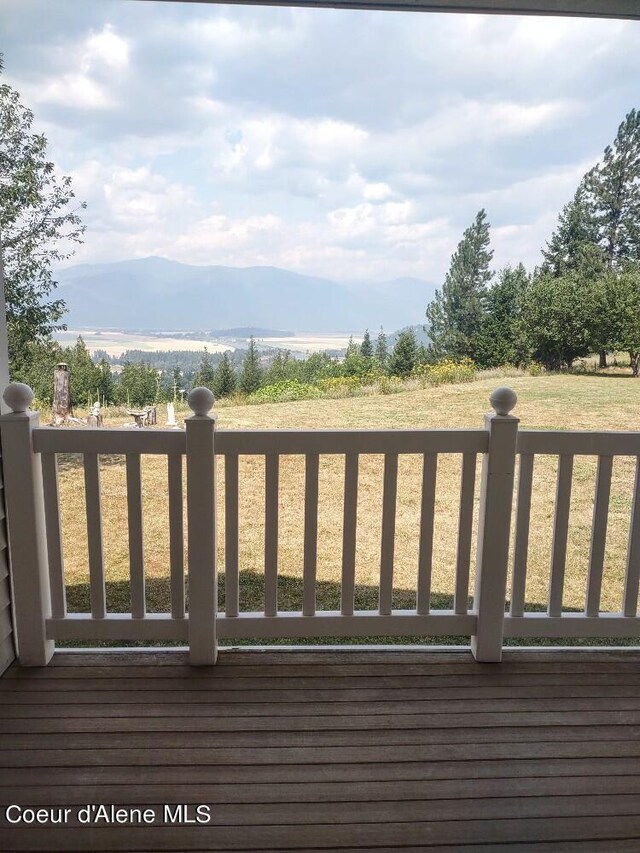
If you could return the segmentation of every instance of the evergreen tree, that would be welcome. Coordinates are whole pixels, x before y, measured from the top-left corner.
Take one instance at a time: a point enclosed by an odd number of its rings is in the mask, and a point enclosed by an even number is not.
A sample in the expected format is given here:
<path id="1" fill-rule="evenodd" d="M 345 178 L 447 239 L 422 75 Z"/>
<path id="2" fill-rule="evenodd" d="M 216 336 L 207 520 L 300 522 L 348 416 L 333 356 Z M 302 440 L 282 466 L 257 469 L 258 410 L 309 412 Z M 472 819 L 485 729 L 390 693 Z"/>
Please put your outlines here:
<path id="1" fill-rule="evenodd" d="M 215 377 L 215 372 L 211 356 L 206 347 L 205 347 L 203 352 L 198 370 L 195 375 L 193 383 L 195 387 L 205 387 L 212 391 Z"/>
<path id="2" fill-rule="evenodd" d="M 340 375 L 340 365 L 325 352 L 317 352 L 311 354 L 307 359 L 300 361 L 290 361 L 289 366 L 292 371 L 291 376 L 296 378 L 303 384 L 313 383 L 319 379 Z"/>
<path id="3" fill-rule="evenodd" d="M 105 358 L 101 358 L 97 366 L 97 383 L 98 401 L 102 404 L 109 405 L 113 403 L 115 398 L 114 393 L 114 384 L 110 364 Z"/>
<path id="4" fill-rule="evenodd" d="M 406 376 L 410 374 L 416 366 L 417 352 L 418 348 L 414 330 L 411 328 L 400 331 L 389 361 L 389 371 L 392 375 L 401 376 Z"/>
<path id="5" fill-rule="evenodd" d="M 496 282 L 488 292 L 485 301 L 485 313 L 481 329 L 476 344 L 475 360 L 479 366 L 487 368 L 505 365 L 521 365 L 527 361 L 528 350 L 522 328 L 521 314 L 522 304 L 530 279 L 523 265 L 519 264 L 516 268 L 507 267 L 501 271 Z"/>
<path id="6" fill-rule="evenodd" d="M 130 362 L 126 361 L 114 390 L 115 401 L 122 405 L 141 407 L 157 401 L 158 389 L 158 376 L 157 369 L 150 364 L 143 362 Z"/>
<path id="7" fill-rule="evenodd" d="M 424 344 L 420 344 L 417 348 L 416 353 L 416 365 L 422 365 L 427 364 L 431 362 L 430 354 L 427 348 Z"/>
<path id="8" fill-rule="evenodd" d="M 228 352 L 224 352 L 222 359 L 215 372 L 212 389 L 216 398 L 228 397 L 236 390 L 238 382 L 235 370 L 230 360 Z"/>
<path id="9" fill-rule="evenodd" d="M 243 362 L 239 382 L 239 386 L 241 391 L 246 394 L 250 394 L 257 390 L 261 386 L 262 378 L 262 372 L 260 360 L 253 335 L 251 336 L 248 349 Z"/>
<path id="10" fill-rule="evenodd" d="M 70 378 L 70 394 L 72 407 L 86 407 L 91 405 L 95 402 L 102 377 L 101 372 L 94 364 L 89 351 L 82 337 L 78 336 L 75 346 L 64 351 L 62 360 L 68 362 Z"/>
<path id="11" fill-rule="evenodd" d="M 632 109 L 620 125 L 614 143 L 605 149 L 602 162 L 595 166 L 585 177 L 585 184 L 592 213 L 598 232 L 598 242 L 605 252 L 610 267 L 618 266 L 626 260 L 640 260 L 640 111 Z"/>
<path id="12" fill-rule="evenodd" d="M 368 329 L 366 329 L 364 335 L 362 343 L 360 347 L 360 353 L 363 358 L 367 359 L 371 359 L 374 354 L 373 346 L 371 340 L 370 334 Z"/>
<path id="13" fill-rule="evenodd" d="M 351 336 L 346 350 L 346 354 L 343 363 L 343 374 L 346 376 L 359 376 L 365 374 L 369 366 L 369 362 L 362 357 L 361 351 L 361 347 L 353 341 L 353 337 Z"/>
<path id="14" fill-rule="evenodd" d="M 487 286 L 492 276 L 489 266 L 494 253 L 490 248 L 490 227 L 483 208 L 478 213 L 473 224 L 466 229 L 453 257 L 441 292 L 437 290 L 434 300 L 427 308 L 428 331 L 431 342 L 431 349 L 436 357 L 448 356 L 457 359 L 474 356 L 476 338 L 480 331 L 483 318 L 483 304 Z"/>
<path id="15" fill-rule="evenodd" d="M 377 338 L 375 352 L 375 358 L 381 367 L 386 367 L 388 359 L 388 344 L 386 335 L 381 327 Z"/>
<path id="16" fill-rule="evenodd" d="M 290 360 L 290 350 L 278 350 L 273 359 L 265 375 L 264 379 L 265 385 L 272 385 L 286 380 L 289 376 Z"/>
<path id="17" fill-rule="evenodd" d="M 582 251 L 585 246 L 592 246 L 598 243 L 598 227 L 589 201 L 584 178 L 576 191 L 573 199 L 563 209 L 559 217 L 558 225 L 551 238 L 543 252 L 542 272 L 555 276 L 559 276 L 578 267 Z"/>

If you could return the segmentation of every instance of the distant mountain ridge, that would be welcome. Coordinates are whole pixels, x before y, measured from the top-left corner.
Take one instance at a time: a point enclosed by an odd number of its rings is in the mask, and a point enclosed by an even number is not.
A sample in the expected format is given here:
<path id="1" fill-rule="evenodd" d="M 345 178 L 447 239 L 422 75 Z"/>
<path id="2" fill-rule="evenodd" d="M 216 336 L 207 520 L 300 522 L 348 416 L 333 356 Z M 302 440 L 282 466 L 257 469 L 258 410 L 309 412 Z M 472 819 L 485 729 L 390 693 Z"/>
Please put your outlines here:
<path id="1" fill-rule="evenodd" d="M 363 330 L 368 327 L 373 334 L 381 325 L 389 330 L 421 322 L 427 304 L 433 297 L 435 286 L 421 280 L 404 278 L 389 282 L 355 286 L 273 267 L 193 266 L 155 257 L 102 264 L 82 264 L 57 271 L 59 293 L 69 308 L 65 320 L 71 328 L 131 328 L 151 330 L 233 329 L 251 327 L 321 332 Z"/>

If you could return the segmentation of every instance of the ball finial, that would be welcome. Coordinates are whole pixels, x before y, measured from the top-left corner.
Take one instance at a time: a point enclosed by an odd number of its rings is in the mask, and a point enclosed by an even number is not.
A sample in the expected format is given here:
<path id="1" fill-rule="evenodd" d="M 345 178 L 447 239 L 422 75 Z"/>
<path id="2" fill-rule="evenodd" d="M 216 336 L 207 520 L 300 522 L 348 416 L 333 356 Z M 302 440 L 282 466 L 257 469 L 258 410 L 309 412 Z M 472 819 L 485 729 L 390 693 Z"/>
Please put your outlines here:
<path id="1" fill-rule="evenodd" d="M 6 387 L 3 394 L 3 399 L 7 406 L 15 413 L 23 413 L 27 411 L 34 398 L 34 393 L 28 385 L 20 382 L 13 382 Z"/>
<path id="2" fill-rule="evenodd" d="M 497 415 L 507 416 L 515 406 L 517 402 L 517 395 L 509 386 L 502 386 L 495 389 L 490 396 L 490 403 Z"/>
<path id="3" fill-rule="evenodd" d="M 196 416 L 206 416 L 213 407 L 215 400 L 214 394 L 207 387 L 196 387 L 189 392 L 188 399 L 188 404 Z"/>

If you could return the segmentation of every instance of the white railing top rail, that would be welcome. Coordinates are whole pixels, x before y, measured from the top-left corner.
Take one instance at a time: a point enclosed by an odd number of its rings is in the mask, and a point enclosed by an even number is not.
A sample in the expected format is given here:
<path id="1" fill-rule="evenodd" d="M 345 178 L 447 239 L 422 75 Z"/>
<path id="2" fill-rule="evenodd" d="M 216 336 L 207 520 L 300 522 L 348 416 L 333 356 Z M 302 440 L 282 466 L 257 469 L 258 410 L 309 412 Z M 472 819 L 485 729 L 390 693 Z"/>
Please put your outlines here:
<path id="1" fill-rule="evenodd" d="M 441 453 L 485 453 L 489 444 L 486 430 L 462 429 L 418 430 L 391 429 L 383 430 L 334 430 L 298 429 L 250 430 L 219 430 L 216 435 L 216 454 L 221 455 L 263 455 L 274 454 L 289 455 L 313 453 L 326 454 L 364 453 L 369 454 L 397 453 L 408 454 Z M 81 453 L 120 454 L 133 453 L 166 455 L 186 452 L 186 433 L 173 429 L 159 429 L 151 430 L 90 428 L 62 430 L 55 427 L 38 427 L 33 430 L 33 449 L 39 453 Z"/>
<path id="2" fill-rule="evenodd" d="M 106 455 L 137 454 L 165 455 L 184 454 L 186 449 L 186 434 L 182 431 L 167 429 L 140 430 L 135 429 L 83 428 L 62 429 L 58 427 L 38 427 L 33 429 L 33 449 L 35 453 L 49 453 L 72 454 L 95 453 Z"/>
<path id="3" fill-rule="evenodd" d="M 218 430 L 216 438 L 217 455 L 290 455 L 311 453 L 330 454 L 360 453 L 365 454 L 482 453 L 487 452 L 488 438 L 486 430 L 463 429 L 417 430 L 392 429 L 386 430 L 292 430 L 286 429 L 250 430 Z M 33 450 L 38 453 L 81 453 L 118 454 L 135 453 L 157 455 L 184 454 L 186 450 L 186 434 L 180 430 L 170 429 L 147 430 L 91 428 L 62 430 L 55 427 L 38 427 L 33 430 Z M 620 431 L 603 432 L 581 431 L 519 430 L 516 453 L 540 455 L 640 456 L 640 432 Z"/>
<path id="4" fill-rule="evenodd" d="M 519 430 L 517 442 L 517 453 L 539 455 L 640 456 L 640 432 L 620 431 L 579 431 Z"/>

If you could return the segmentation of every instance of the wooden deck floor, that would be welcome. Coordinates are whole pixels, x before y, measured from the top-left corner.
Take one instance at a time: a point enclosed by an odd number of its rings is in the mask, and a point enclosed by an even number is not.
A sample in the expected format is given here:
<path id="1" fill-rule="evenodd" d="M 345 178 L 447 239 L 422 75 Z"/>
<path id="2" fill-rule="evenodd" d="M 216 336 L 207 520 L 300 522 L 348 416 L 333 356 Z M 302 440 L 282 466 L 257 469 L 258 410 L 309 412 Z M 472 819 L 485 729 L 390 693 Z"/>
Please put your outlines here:
<path id="1" fill-rule="evenodd" d="M 284 850 L 467 851 L 640 851 L 640 653 L 508 652 L 502 665 L 479 665 L 465 652 L 227 652 L 214 669 L 191 669 L 179 653 L 81 655 L 57 654 L 49 668 L 34 670 L 11 669 L 0 681 L 0 848 L 4 850 L 108 851 Z M 78 808 L 92 804 L 154 808 L 153 825 L 79 825 Z M 8 826 L 4 805 L 70 808 L 67 825 Z M 184 804 L 209 806 L 210 822 L 200 825 L 166 825 L 163 805 Z"/>

